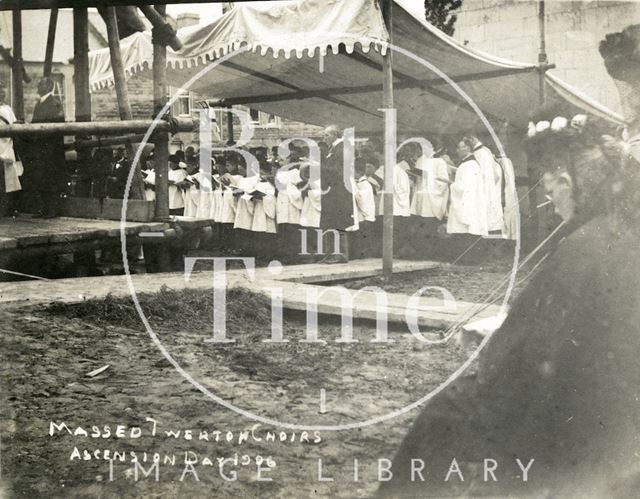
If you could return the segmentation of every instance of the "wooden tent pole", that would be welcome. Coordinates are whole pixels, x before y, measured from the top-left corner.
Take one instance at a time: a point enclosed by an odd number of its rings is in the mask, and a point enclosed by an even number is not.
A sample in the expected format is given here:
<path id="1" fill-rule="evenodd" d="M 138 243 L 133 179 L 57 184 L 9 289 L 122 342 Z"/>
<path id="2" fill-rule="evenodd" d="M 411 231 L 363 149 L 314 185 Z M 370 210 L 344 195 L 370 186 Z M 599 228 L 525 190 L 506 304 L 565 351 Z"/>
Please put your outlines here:
<path id="1" fill-rule="evenodd" d="M 539 82 L 539 92 L 540 106 L 544 106 L 546 102 L 545 74 L 548 68 L 548 60 L 546 50 L 545 19 L 545 0 L 539 0 L 538 10 L 539 32 L 539 38 L 540 42 L 538 58 Z"/>
<path id="2" fill-rule="evenodd" d="M 231 111 L 227 111 L 227 126 L 228 136 L 227 141 L 230 142 L 234 142 L 234 135 L 233 118 L 233 114 Z M 228 109 L 231 109 L 230 105 Z"/>
<path id="3" fill-rule="evenodd" d="M 89 81 L 88 36 L 88 13 L 87 8 L 74 8 L 73 12 L 74 46 L 74 76 L 75 98 L 75 117 L 76 121 L 91 121 L 91 101 Z"/>
<path id="4" fill-rule="evenodd" d="M 111 64 L 114 77 L 114 82 L 120 118 L 122 120 L 132 120 L 132 112 L 128 97 L 128 92 L 126 84 L 124 67 L 121 54 L 116 12 L 115 7 L 108 7 L 104 9 L 104 20 L 106 25 L 108 42 L 110 53 Z"/>
<path id="5" fill-rule="evenodd" d="M 25 118 L 24 109 L 23 71 L 24 71 L 22 55 L 22 24 L 21 11 L 17 9 L 12 12 L 13 34 L 13 100 L 12 107 L 18 121 L 23 122 Z"/>
<path id="6" fill-rule="evenodd" d="M 391 148 L 386 144 L 389 141 L 388 133 L 385 133 L 385 181 L 383 197 L 383 239 L 382 243 L 383 269 L 383 273 L 386 278 L 390 277 L 393 271 L 393 227 L 394 223 L 393 202 L 393 191 L 388 188 L 387 180 L 393 178 L 393 170 L 395 166 L 395 146 L 391 152 Z M 387 51 L 383 57 L 383 108 L 388 109 L 394 109 L 393 88 L 392 51 L 391 47 L 387 47 Z M 392 44 L 392 8 L 393 0 L 380 0 L 382 12 L 385 23 L 389 36 L 389 43 Z"/>
<path id="7" fill-rule="evenodd" d="M 107 29 L 107 35 L 112 69 L 114 77 L 114 82 L 120 118 L 122 120 L 129 120 L 133 119 L 132 112 L 129 100 L 124 68 L 120 48 L 120 40 L 117 21 L 116 7 L 106 7 L 103 11 L 103 16 Z M 144 184 L 141 171 L 140 161 L 136 166 L 130 191 L 129 198 L 134 199 L 144 199 Z M 132 160 L 134 156 L 134 152 L 131 143 L 127 143 L 126 146 L 129 158 Z"/>
<path id="8" fill-rule="evenodd" d="M 536 185 L 540 176 L 540 172 L 529 156 L 527 156 L 527 174 L 529 181 L 529 186 L 528 201 L 530 213 L 529 214 L 532 226 L 536 236 L 535 240 L 539 240 L 544 237 L 544 229 L 541 220 L 541 216 L 536 208 L 539 198 L 538 193 L 539 189 Z M 544 0 L 538 0 L 539 47 L 538 59 L 539 85 L 539 106 L 542 107 L 546 105 L 546 77 L 547 63 L 545 27 L 545 4 Z"/>
<path id="9" fill-rule="evenodd" d="M 57 24 L 58 16 L 58 8 L 51 9 L 48 31 L 43 72 L 43 77 L 49 77 L 52 71 L 53 57 L 55 42 Z"/>
<path id="10" fill-rule="evenodd" d="M 164 133 L 155 133 L 154 148 L 156 183 L 156 197 L 155 214 L 157 219 L 164 220 L 169 218 L 168 167 L 169 145 L 168 140 L 168 134 Z M 166 47 L 155 35 L 153 38 L 153 83 L 154 117 L 162 110 L 166 103 L 167 88 L 166 85 Z M 157 5 L 156 9 L 160 15 L 164 18 L 166 13 L 166 5 Z"/>

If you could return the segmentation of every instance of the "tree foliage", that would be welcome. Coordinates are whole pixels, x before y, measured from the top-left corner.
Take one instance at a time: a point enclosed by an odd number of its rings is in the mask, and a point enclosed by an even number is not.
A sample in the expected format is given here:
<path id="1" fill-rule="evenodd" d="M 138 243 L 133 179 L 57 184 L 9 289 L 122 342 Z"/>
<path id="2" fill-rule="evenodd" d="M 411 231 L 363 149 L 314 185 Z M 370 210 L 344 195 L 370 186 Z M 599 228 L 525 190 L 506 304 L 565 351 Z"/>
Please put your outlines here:
<path id="1" fill-rule="evenodd" d="M 444 32 L 449 35 L 453 35 L 454 31 L 454 26 L 457 19 L 457 15 L 453 13 L 462 6 L 462 0 L 425 0 L 425 16 L 427 21 Z"/>

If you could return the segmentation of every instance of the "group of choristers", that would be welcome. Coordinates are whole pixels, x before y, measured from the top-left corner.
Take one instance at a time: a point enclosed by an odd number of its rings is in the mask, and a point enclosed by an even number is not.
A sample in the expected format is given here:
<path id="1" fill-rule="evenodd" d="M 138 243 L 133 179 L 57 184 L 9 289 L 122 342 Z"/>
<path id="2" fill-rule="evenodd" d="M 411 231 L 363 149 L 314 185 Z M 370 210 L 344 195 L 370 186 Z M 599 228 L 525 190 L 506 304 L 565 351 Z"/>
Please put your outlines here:
<path id="1" fill-rule="evenodd" d="M 235 228 L 257 232 L 276 233 L 276 190 L 271 177 L 271 164 L 262 163 L 258 171 L 251 175 L 246 175 L 246 169 L 237 158 L 229 157 L 229 161 L 213 162 L 211 173 L 200 170 L 198 157 L 192 147 L 188 148 L 185 154 L 180 151 L 169 156 L 169 206 L 171 214 L 193 218 L 209 219 L 222 224 L 231 224 Z M 143 172 L 147 200 L 155 200 L 155 183 L 154 158 L 152 153 L 146 161 L 146 168 Z"/>
<path id="2" fill-rule="evenodd" d="M 171 214 L 211 220 L 235 229 L 273 234 L 278 232 L 277 228 L 333 228 L 343 231 L 379 231 L 384 208 L 383 196 L 385 175 L 382 144 L 373 140 L 355 155 L 354 173 L 350 186 L 344 188 L 342 138 L 336 138 L 320 165 L 312 165 L 305 147 L 293 146 L 286 169 L 262 155 L 249 172 L 241 155 L 231 154 L 213 164 L 210 174 L 199 169 L 199 159 L 192 147 L 169 157 L 169 198 Z M 418 229 L 435 236 L 436 228 L 446 220 L 446 231 L 451 234 L 470 234 L 484 237 L 491 233 L 514 239 L 516 226 L 515 191 L 513 169 L 508 160 L 496 160 L 490 150 L 475 137 L 469 136 L 459 142 L 457 149 L 460 162 L 456 168 L 442 147 L 421 147 L 415 143 L 405 144 L 398 152 L 398 160 L 393 169 L 393 209 L 396 231 L 415 230 L 415 220 L 421 221 Z M 144 172 L 148 199 L 154 199 L 155 176 L 152 155 Z M 320 178 L 314 178 L 310 173 L 314 166 L 321 172 Z"/>

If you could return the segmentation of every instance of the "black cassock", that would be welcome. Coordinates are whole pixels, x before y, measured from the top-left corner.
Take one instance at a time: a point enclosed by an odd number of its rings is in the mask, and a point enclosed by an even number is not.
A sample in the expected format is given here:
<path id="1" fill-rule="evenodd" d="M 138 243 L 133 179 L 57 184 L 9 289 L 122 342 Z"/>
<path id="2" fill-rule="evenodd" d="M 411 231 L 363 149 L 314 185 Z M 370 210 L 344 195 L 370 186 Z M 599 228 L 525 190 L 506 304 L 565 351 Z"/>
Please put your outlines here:
<path id="1" fill-rule="evenodd" d="M 344 230 L 354 224 L 353 213 L 354 215 L 353 193 L 348 191 L 343 180 L 343 142 L 341 142 L 332 147 L 322 165 L 321 174 L 321 184 L 323 193 L 321 200 L 321 215 L 320 226 L 324 229 L 331 229 Z"/>
<path id="2" fill-rule="evenodd" d="M 19 152 L 25 168 L 24 178 L 24 184 L 27 191 L 40 194 L 45 205 L 43 211 L 55 211 L 55 200 L 64 187 L 66 179 L 64 167 L 65 154 L 63 137 L 56 135 L 38 136 L 22 139 L 19 144 Z M 64 113 L 60 100 L 51 94 L 43 101 L 38 101 L 35 106 L 33 115 L 32 123 L 51 123 L 64 121 Z"/>
<path id="3" fill-rule="evenodd" d="M 640 241 L 637 227 L 623 234 L 615 234 L 603 215 L 574 230 L 559 243 L 540 271 L 517 299 L 502 327 L 496 331 L 481 354 L 476 375 L 457 380 L 427 404 L 409 432 L 393 462 L 393 481 L 381 484 L 380 495 L 386 497 L 429 497 L 483 495 L 517 495 L 544 492 L 546 497 L 633 497 L 640 488 Z M 415 473 L 411 482 L 411 459 L 424 460 L 423 483 Z M 485 459 L 494 459 L 498 464 L 493 483 L 491 475 L 484 476 Z M 462 483 L 458 473 L 451 473 L 448 482 L 444 481 L 455 457 L 464 478 Z M 526 484 L 522 482 L 523 473 L 516 461 L 518 457 L 524 467 L 533 459 Z"/>

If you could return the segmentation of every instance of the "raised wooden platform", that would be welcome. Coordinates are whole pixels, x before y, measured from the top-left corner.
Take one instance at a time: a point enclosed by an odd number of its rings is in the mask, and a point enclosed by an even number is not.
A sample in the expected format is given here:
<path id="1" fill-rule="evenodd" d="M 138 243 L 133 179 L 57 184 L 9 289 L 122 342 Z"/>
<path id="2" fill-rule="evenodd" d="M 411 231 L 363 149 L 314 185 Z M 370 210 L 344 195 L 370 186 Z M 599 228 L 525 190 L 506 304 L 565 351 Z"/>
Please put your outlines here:
<path id="1" fill-rule="evenodd" d="M 33 255 L 40 253 L 54 254 L 67 253 L 101 247 L 101 245 L 118 243 L 121 233 L 121 223 L 116 221 L 61 217 L 50 219 L 36 218 L 29 215 L 21 215 L 14 218 L 5 217 L 0 219 L 0 256 L 7 253 Z M 145 223 L 125 222 L 125 231 L 127 235 L 136 236 L 142 233 L 163 232 L 171 227 L 168 223 Z"/>

